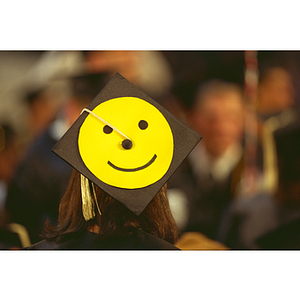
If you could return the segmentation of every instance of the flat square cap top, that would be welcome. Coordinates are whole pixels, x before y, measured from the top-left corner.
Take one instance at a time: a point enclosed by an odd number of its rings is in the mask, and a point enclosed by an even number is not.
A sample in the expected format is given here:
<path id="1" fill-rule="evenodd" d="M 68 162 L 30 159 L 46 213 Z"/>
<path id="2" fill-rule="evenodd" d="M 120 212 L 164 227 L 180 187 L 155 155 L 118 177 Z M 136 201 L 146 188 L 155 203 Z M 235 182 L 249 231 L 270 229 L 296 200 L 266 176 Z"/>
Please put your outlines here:
<path id="1" fill-rule="evenodd" d="M 200 140 L 201 136 L 191 129 L 118 73 L 117 73 L 87 107 L 53 149 L 53 151 L 86 177 L 111 196 L 137 215 L 141 213 Z"/>

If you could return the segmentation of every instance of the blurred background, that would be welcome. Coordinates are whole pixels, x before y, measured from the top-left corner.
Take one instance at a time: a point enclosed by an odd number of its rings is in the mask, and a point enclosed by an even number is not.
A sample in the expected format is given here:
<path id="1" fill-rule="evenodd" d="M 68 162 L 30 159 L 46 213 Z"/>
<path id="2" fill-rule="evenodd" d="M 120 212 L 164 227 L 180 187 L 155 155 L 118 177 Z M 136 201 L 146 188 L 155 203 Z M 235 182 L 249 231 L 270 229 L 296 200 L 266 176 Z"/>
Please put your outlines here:
<path id="1" fill-rule="evenodd" d="M 39 241 L 45 220 L 49 218 L 52 223 L 56 223 L 58 212 L 58 203 L 65 191 L 70 176 L 71 168 L 52 153 L 51 149 L 89 103 L 117 71 L 203 136 L 203 139 L 169 181 L 168 194 L 172 211 L 181 233 L 177 246 L 184 250 L 225 249 L 300 249 L 300 124 L 299 120 L 300 82 L 300 52 L 295 51 L 43 51 L 0 51 L 0 249 L 18 249 Z"/>

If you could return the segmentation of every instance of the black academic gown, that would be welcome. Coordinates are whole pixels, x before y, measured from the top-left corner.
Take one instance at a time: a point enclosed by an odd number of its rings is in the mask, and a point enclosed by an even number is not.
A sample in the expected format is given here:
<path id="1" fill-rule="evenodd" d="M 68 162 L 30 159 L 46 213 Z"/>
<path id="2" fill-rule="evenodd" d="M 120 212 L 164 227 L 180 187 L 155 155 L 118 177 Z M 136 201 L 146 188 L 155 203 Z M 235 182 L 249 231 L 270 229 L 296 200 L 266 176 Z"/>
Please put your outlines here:
<path id="1" fill-rule="evenodd" d="M 44 240 L 30 246 L 24 249 L 31 250 L 181 250 L 176 247 L 170 243 L 164 240 L 146 232 L 140 229 L 134 229 L 130 235 L 126 237 L 122 238 L 118 237 L 102 240 L 97 239 L 98 235 L 94 233 L 87 231 L 83 233 L 77 234 L 76 237 L 71 238 L 65 242 L 59 243 Z"/>

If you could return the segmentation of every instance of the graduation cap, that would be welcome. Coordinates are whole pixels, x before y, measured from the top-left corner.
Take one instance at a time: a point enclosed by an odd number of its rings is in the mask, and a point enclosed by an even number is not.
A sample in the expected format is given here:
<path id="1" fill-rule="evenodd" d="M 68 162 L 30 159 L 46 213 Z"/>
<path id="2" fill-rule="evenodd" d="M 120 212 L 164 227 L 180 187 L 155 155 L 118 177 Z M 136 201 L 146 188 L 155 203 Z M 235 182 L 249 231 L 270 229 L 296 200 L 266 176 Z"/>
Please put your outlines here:
<path id="1" fill-rule="evenodd" d="M 82 174 L 83 181 L 88 179 L 135 214 L 138 215 L 142 212 L 200 140 L 202 137 L 178 119 L 147 95 L 118 73 L 105 85 L 105 86 L 82 113 L 52 150 L 74 168 Z M 92 218 L 87 215 L 86 219 Z"/>

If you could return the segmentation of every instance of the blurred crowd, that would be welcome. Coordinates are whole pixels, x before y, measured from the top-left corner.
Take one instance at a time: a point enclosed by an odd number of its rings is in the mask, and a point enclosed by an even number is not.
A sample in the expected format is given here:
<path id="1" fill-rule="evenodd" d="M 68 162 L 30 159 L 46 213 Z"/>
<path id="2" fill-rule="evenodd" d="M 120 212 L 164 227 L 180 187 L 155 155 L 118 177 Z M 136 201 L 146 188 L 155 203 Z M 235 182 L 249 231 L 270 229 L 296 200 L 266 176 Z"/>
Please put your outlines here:
<path id="1" fill-rule="evenodd" d="M 181 233 L 176 246 L 184 250 L 212 250 L 235 249 L 239 250 L 290 249 L 300 249 L 300 118 L 299 114 L 300 72 L 300 52 L 276 51 L 263 51 L 253 52 L 257 66 L 251 100 L 247 95 L 245 76 L 245 51 L 29 51 L 9 52 L 1 51 L 0 59 L 0 249 L 19 249 L 39 241 L 46 219 L 56 225 L 59 202 L 66 190 L 72 168 L 51 152 L 52 148 L 91 101 L 117 71 L 204 137 L 168 182 L 168 196 L 172 212 Z"/>

